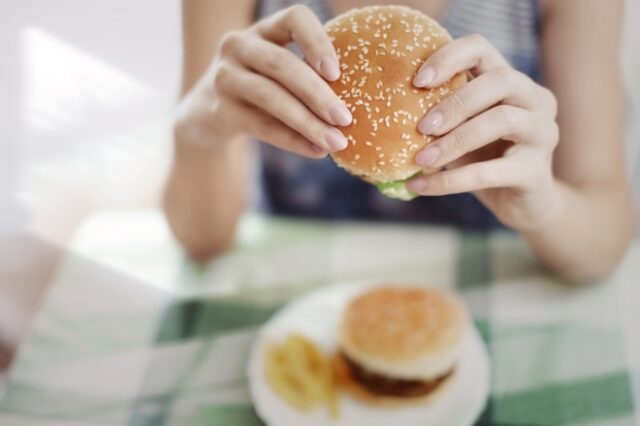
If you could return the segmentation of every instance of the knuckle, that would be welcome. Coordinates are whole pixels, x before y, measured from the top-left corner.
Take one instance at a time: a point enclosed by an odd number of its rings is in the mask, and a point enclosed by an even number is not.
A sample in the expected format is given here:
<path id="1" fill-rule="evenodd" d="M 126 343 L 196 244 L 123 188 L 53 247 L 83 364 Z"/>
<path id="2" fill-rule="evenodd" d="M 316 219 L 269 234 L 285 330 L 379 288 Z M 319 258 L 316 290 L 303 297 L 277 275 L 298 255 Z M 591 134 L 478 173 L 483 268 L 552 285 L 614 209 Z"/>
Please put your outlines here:
<path id="1" fill-rule="evenodd" d="M 303 84 L 298 90 L 297 94 L 304 104 L 308 105 L 320 105 L 317 99 L 319 97 L 319 93 L 318 88 L 319 89 L 315 83 L 311 83 L 307 84 Z"/>
<path id="2" fill-rule="evenodd" d="M 274 94 L 272 88 L 268 84 L 262 83 L 263 84 L 258 84 L 254 87 L 253 92 L 253 97 L 257 105 L 258 105 L 267 110 L 272 104 L 274 98 Z"/>
<path id="3" fill-rule="evenodd" d="M 325 131 L 325 125 L 320 122 L 317 118 L 307 111 L 305 109 L 305 112 L 301 114 L 299 125 L 303 128 L 309 128 L 309 134 L 308 136 L 309 140 L 316 142 L 321 142 L 323 139 L 323 135 Z"/>
<path id="4" fill-rule="evenodd" d="M 217 131 L 221 131 L 225 124 L 229 124 L 228 115 L 231 108 L 225 107 L 224 102 L 219 100 L 212 103 L 209 108 L 210 119 L 211 127 Z"/>
<path id="5" fill-rule="evenodd" d="M 242 37 L 239 31 L 230 31 L 225 34 L 222 39 L 220 43 L 220 50 L 223 55 L 225 55 L 235 51 L 238 49 L 242 41 Z"/>
<path id="6" fill-rule="evenodd" d="M 465 187 L 465 174 L 455 171 L 456 172 L 444 173 L 441 175 L 442 179 L 441 184 L 442 189 L 444 193 L 454 193 L 458 192 Z"/>
<path id="7" fill-rule="evenodd" d="M 327 145 L 324 136 L 327 127 L 323 123 L 310 114 L 305 117 L 305 122 L 301 124 L 305 130 L 299 132 L 302 134 L 310 141 L 320 146 Z"/>
<path id="8" fill-rule="evenodd" d="M 510 89 L 516 88 L 517 82 L 517 75 L 515 70 L 508 66 L 502 66 L 494 69 L 494 74 L 496 79 L 500 84 L 505 85 Z"/>
<path id="9" fill-rule="evenodd" d="M 508 78 L 508 83 L 514 93 L 519 91 L 523 92 L 525 96 L 533 98 L 535 94 L 536 83 L 527 75 L 518 70 L 514 69 L 510 67 L 506 67 L 511 69 L 511 72 Z"/>
<path id="10" fill-rule="evenodd" d="M 326 34 L 322 32 L 317 32 L 310 36 L 308 43 L 309 43 L 308 50 L 310 50 L 312 54 L 320 56 L 320 52 L 326 50 L 331 44 L 330 40 Z"/>
<path id="11" fill-rule="evenodd" d="M 446 193 L 450 191 L 453 187 L 452 177 L 450 173 L 444 173 L 436 174 L 431 178 L 433 182 L 433 186 L 435 186 L 439 192 Z"/>
<path id="12" fill-rule="evenodd" d="M 455 91 L 448 97 L 444 104 L 445 109 L 450 109 L 451 114 L 455 116 L 461 117 L 465 117 L 467 109 L 466 102 L 462 96 L 460 91 Z"/>
<path id="13" fill-rule="evenodd" d="M 324 88 L 320 87 L 318 84 L 314 91 L 312 86 L 309 87 L 305 87 L 303 97 L 303 102 L 307 105 L 313 110 L 318 112 L 318 114 L 328 114 L 329 106 L 334 102 L 335 96 L 331 93 L 326 93 Z"/>
<path id="14" fill-rule="evenodd" d="M 290 7 L 287 11 L 287 17 L 294 20 L 301 19 L 313 14 L 312 10 L 306 5 L 302 4 L 297 4 Z"/>
<path id="15" fill-rule="evenodd" d="M 277 47 L 277 48 L 270 50 L 265 53 L 265 64 L 268 69 L 272 70 L 276 70 L 280 68 L 282 64 L 285 59 L 285 51 L 281 48 Z"/>
<path id="16" fill-rule="evenodd" d="M 222 64 L 218 66 L 217 70 L 214 75 L 213 80 L 213 85 L 219 90 L 225 88 L 229 86 L 230 80 L 233 75 L 233 73 L 229 66 L 225 64 Z"/>
<path id="17" fill-rule="evenodd" d="M 551 148 L 552 150 L 558 145 L 559 141 L 560 134 L 559 127 L 556 121 L 553 121 L 550 127 L 549 133 L 550 131 L 549 139 L 551 142 Z"/>
<path id="18" fill-rule="evenodd" d="M 307 84 L 302 85 L 300 96 L 303 102 L 316 110 L 321 110 L 337 99 L 336 95 L 331 90 L 325 83 L 314 78 Z"/>
<path id="19" fill-rule="evenodd" d="M 488 44 L 488 42 L 486 38 L 481 34 L 477 33 L 473 33 L 468 36 L 468 40 L 474 43 L 481 44 Z"/>
<path id="20" fill-rule="evenodd" d="M 496 177 L 495 172 L 491 169 L 486 167 L 478 168 L 475 178 L 476 184 L 481 187 L 489 187 L 493 186 L 496 182 Z"/>
<path id="21" fill-rule="evenodd" d="M 458 157 L 466 152 L 465 148 L 466 146 L 466 137 L 462 133 L 461 129 L 457 129 L 451 132 L 448 144 L 447 149 L 450 155 L 454 157 Z"/>
<path id="22" fill-rule="evenodd" d="M 551 170 L 551 159 L 549 156 L 545 157 L 541 157 L 527 162 L 527 167 L 521 168 L 515 179 L 519 186 L 538 185 L 543 185 L 549 182 L 553 179 L 553 174 Z"/>
<path id="23" fill-rule="evenodd" d="M 522 116 L 517 112 L 516 108 L 505 105 L 501 105 L 496 108 L 497 119 L 501 122 L 505 129 L 509 133 L 513 133 L 517 131 L 521 128 L 522 122 Z"/>
<path id="24" fill-rule="evenodd" d="M 324 47 L 331 47 L 332 45 L 331 39 L 329 37 L 325 32 L 318 32 L 313 38 L 313 44 L 314 42 L 316 47 L 317 46 L 321 48 Z"/>
<path id="25" fill-rule="evenodd" d="M 315 141 L 319 140 L 324 130 L 324 126 L 307 108 L 302 105 L 293 104 L 293 105 L 287 108 L 286 114 L 291 125 L 294 129 L 302 134 L 307 135 L 309 139 Z"/>
<path id="26" fill-rule="evenodd" d="M 264 114 L 259 114 L 256 118 L 256 127 L 259 133 L 265 137 L 269 137 L 273 134 L 274 130 L 274 123 L 272 119 L 268 116 Z"/>
<path id="27" fill-rule="evenodd" d="M 440 103 L 440 109 L 445 110 L 445 117 L 467 117 L 467 110 L 466 101 L 459 90 L 452 93 Z"/>
<path id="28" fill-rule="evenodd" d="M 549 89 L 545 87 L 543 87 L 543 92 L 546 99 L 547 104 L 552 117 L 554 118 L 557 116 L 558 110 L 558 104 L 557 99 L 553 92 Z"/>

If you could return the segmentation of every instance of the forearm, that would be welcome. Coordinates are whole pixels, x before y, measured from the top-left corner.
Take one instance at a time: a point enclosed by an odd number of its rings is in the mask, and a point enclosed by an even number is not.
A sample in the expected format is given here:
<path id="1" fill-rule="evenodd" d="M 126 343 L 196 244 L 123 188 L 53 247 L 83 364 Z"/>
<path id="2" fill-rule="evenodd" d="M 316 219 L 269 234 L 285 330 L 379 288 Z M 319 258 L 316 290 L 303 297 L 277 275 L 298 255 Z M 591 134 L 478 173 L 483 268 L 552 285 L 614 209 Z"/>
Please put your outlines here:
<path id="1" fill-rule="evenodd" d="M 558 180 L 551 208 L 555 210 L 550 221 L 538 229 L 524 231 L 522 233 L 542 263 L 555 273 L 572 281 L 592 281 L 604 277 L 613 270 L 623 256 L 634 233 L 634 213 L 631 198 L 628 190 L 624 184 L 603 188 L 582 189 L 571 186 Z"/>
<path id="2" fill-rule="evenodd" d="M 202 146 L 186 141 L 176 134 L 175 149 L 175 159 L 165 191 L 164 206 L 169 223 L 176 237 L 183 245 L 194 259 L 205 261 L 224 251 L 232 243 L 237 223 L 247 204 L 249 179 L 248 164 L 249 142 L 243 138 L 230 141 L 215 147 Z"/>

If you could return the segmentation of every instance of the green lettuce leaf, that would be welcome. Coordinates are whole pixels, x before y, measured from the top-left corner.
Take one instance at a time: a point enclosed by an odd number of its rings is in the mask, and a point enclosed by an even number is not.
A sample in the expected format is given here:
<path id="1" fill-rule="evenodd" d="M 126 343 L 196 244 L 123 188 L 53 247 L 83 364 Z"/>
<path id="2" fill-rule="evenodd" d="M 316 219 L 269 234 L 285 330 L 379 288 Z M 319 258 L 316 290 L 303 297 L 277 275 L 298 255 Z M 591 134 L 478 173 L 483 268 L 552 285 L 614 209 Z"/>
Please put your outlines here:
<path id="1" fill-rule="evenodd" d="M 399 180 L 397 181 L 383 182 L 376 185 L 379 191 L 388 197 L 402 200 L 407 201 L 411 200 L 417 197 L 417 194 L 412 192 L 407 189 L 405 184 L 407 180 Z"/>

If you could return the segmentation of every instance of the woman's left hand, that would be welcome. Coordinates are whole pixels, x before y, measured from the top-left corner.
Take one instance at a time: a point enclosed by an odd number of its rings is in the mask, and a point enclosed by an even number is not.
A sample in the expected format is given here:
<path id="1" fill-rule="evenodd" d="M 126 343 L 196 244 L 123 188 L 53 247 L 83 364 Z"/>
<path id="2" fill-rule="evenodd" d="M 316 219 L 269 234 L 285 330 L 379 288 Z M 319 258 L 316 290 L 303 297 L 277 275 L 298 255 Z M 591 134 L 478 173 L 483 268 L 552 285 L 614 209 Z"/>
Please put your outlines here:
<path id="1" fill-rule="evenodd" d="M 560 196 L 552 170 L 552 154 L 560 136 L 555 119 L 557 112 L 556 99 L 552 93 L 512 67 L 491 43 L 480 35 L 471 35 L 453 41 L 430 56 L 417 73 L 413 83 L 417 87 L 435 88 L 459 73 L 469 71 L 474 77 L 469 83 L 440 102 L 420 121 L 418 128 L 423 134 L 433 135 L 436 139 L 415 156 L 415 160 L 420 166 L 437 169 L 447 166 L 446 170 L 414 178 L 407 183 L 408 189 L 421 195 L 442 195 L 466 192 L 472 192 L 506 225 L 521 231 L 537 228 L 544 225 L 559 208 Z M 488 159 L 484 158 L 496 141 L 508 141 L 508 149 L 498 150 Z"/>

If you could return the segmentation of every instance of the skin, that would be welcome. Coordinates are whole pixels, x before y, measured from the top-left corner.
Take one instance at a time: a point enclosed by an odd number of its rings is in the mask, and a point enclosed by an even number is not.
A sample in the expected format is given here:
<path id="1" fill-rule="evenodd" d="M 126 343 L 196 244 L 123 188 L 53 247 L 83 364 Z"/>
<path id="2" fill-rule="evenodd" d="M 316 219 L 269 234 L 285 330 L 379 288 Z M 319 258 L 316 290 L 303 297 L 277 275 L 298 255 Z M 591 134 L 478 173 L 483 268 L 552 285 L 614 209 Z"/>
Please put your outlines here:
<path id="1" fill-rule="evenodd" d="M 622 93 L 618 61 L 619 34 L 611 29 L 620 28 L 622 1 L 604 2 L 596 0 L 542 1 L 541 6 L 541 62 L 546 89 L 511 67 L 494 46 L 478 34 L 461 38 L 440 49 L 423 64 L 414 79 L 414 85 L 435 87 L 461 71 L 468 71 L 475 77 L 468 85 L 444 101 L 419 122 L 419 131 L 438 137 L 414 159 L 421 166 L 446 167 L 440 172 L 417 178 L 408 183 L 410 189 L 426 197 L 471 191 L 506 225 L 522 233 L 542 263 L 557 274 L 575 281 L 593 280 L 607 275 L 620 261 L 633 234 L 634 214 L 624 162 Z M 235 228 L 248 200 L 250 168 L 255 147 L 246 142 L 249 136 L 310 158 L 323 158 L 329 151 L 342 149 L 345 142 L 338 129 L 352 119 L 325 81 L 339 78 L 335 51 L 313 12 L 299 5 L 250 25 L 253 1 L 238 0 L 232 8 L 204 0 L 184 1 L 185 41 L 183 92 L 175 124 L 175 160 L 166 191 L 165 208 L 174 233 L 195 259 L 207 260 L 226 250 L 232 242 Z M 445 1 L 406 3 L 438 18 Z M 334 12 L 376 2 L 349 1 L 332 3 Z M 302 48 L 305 63 L 289 53 L 284 47 L 292 39 Z"/>

